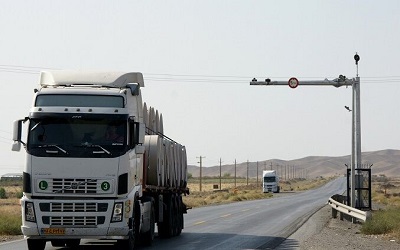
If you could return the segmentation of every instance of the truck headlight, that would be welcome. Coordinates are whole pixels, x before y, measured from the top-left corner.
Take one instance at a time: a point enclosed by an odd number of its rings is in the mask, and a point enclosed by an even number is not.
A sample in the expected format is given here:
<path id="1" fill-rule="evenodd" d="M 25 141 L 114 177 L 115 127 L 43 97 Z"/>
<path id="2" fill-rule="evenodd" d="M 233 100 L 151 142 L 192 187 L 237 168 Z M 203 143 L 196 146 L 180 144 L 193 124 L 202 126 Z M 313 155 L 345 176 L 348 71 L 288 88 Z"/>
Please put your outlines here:
<path id="1" fill-rule="evenodd" d="M 119 202 L 114 204 L 113 213 L 111 220 L 111 222 L 118 222 L 122 221 L 123 215 L 123 203 L 121 202 Z"/>
<path id="2" fill-rule="evenodd" d="M 25 202 L 25 220 L 28 221 L 32 222 L 36 222 L 34 207 L 34 204 L 31 202 Z"/>

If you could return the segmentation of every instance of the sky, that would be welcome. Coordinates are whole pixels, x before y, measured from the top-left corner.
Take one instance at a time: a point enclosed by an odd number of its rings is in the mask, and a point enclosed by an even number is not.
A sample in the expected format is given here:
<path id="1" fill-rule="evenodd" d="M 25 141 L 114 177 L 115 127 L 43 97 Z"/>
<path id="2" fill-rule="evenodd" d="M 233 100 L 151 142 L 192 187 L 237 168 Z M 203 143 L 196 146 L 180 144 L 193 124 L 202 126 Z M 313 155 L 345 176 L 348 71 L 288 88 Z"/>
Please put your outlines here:
<path id="1" fill-rule="evenodd" d="M 186 1 L 106 1 L 102 0 L 34 1 L 0 1 L 0 104 L 1 110 L 0 133 L 0 174 L 22 172 L 25 161 L 25 152 L 11 152 L 12 121 L 28 116 L 34 89 L 38 87 L 39 71 L 51 69 L 70 69 L 142 72 L 144 76 L 143 100 L 163 113 L 165 135 L 187 146 L 188 164 L 198 165 L 200 155 L 204 167 L 222 164 L 273 159 L 291 160 L 311 156 L 342 156 L 351 154 L 351 114 L 343 106 L 352 106 L 352 87 L 302 86 L 300 80 L 320 80 L 337 78 L 341 74 L 349 78 L 356 77 L 357 71 L 353 57 L 356 52 L 360 55 L 359 69 L 361 96 L 362 152 L 389 149 L 400 149 L 400 98 L 400 32 L 400 1 L 345 0 L 323 1 L 318 0 L 286 1 L 224 1 L 218 0 Z M 249 82 L 254 77 L 260 80 L 267 79 L 285 81 L 292 77 L 299 78 L 300 84 L 295 90 L 285 86 L 250 86 Z"/>

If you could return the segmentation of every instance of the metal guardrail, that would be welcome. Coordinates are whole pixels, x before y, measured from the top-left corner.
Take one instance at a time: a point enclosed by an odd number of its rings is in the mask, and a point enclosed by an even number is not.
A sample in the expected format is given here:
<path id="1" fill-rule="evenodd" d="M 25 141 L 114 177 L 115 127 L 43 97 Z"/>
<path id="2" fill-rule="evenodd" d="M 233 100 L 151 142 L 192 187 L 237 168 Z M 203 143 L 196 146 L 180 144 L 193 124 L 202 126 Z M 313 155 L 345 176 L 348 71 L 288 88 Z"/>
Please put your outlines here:
<path id="1" fill-rule="evenodd" d="M 339 195 L 334 195 L 328 200 L 328 204 L 332 207 L 332 217 L 335 218 L 337 217 L 337 212 L 340 212 L 340 219 L 343 220 L 343 214 L 347 215 L 365 222 L 371 218 L 371 213 L 368 211 L 362 211 L 358 209 L 348 206 L 343 203 L 345 200 L 343 196 Z"/>

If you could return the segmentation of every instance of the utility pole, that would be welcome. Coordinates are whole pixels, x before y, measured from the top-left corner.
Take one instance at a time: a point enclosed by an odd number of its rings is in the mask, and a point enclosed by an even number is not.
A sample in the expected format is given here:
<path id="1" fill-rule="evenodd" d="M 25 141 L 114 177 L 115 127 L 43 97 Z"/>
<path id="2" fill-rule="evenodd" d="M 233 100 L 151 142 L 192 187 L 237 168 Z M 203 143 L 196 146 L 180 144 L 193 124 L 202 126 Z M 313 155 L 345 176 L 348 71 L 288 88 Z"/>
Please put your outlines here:
<path id="1" fill-rule="evenodd" d="M 199 183 L 199 190 L 201 193 L 202 189 L 202 159 L 206 157 L 204 156 L 200 156 L 195 158 L 199 158 L 200 159 L 198 163 L 200 163 L 200 168 Z"/>
<path id="2" fill-rule="evenodd" d="M 247 182 L 247 186 L 248 186 L 249 172 L 249 160 L 247 160 L 247 176 L 246 180 Z"/>
<path id="3" fill-rule="evenodd" d="M 234 184 L 236 189 L 236 158 L 235 160 L 235 165 L 234 163 L 235 168 L 234 175 Z"/>
<path id="4" fill-rule="evenodd" d="M 220 189 L 219 187 L 220 191 L 222 186 L 222 180 L 221 182 L 222 174 L 221 176 L 222 172 L 222 169 L 221 171 L 222 167 L 222 162 L 221 157 L 219 162 L 220 166 Z"/>
<path id="5" fill-rule="evenodd" d="M 258 188 L 258 180 L 259 176 L 258 169 L 258 162 L 257 160 L 256 167 L 257 167 L 256 176 L 257 181 L 256 182 L 257 184 L 256 185 Z"/>
<path id="6" fill-rule="evenodd" d="M 270 162 L 270 170 L 272 170 L 272 162 Z"/>
<path id="7" fill-rule="evenodd" d="M 355 186 L 355 172 L 356 166 L 361 167 L 361 130 L 360 107 L 360 78 L 358 74 L 358 63 L 360 59 L 359 55 L 357 54 L 353 56 L 356 63 L 357 73 L 355 78 L 351 79 L 346 78 L 344 75 L 339 75 L 339 77 L 335 79 L 331 80 L 326 79 L 321 81 L 310 80 L 306 81 L 299 81 L 297 78 L 293 77 L 286 81 L 274 81 L 268 78 L 263 81 L 259 81 L 255 78 L 253 78 L 249 85 L 260 85 L 271 86 L 275 85 L 288 86 L 292 89 L 296 89 L 299 85 L 310 86 L 333 86 L 337 88 L 344 86 L 352 86 L 352 96 L 353 100 L 352 103 L 353 107 L 352 112 L 352 141 L 351 174 L 351 206 L 356 207 L 361 198 L 359 194 L 356 201 Z"/>

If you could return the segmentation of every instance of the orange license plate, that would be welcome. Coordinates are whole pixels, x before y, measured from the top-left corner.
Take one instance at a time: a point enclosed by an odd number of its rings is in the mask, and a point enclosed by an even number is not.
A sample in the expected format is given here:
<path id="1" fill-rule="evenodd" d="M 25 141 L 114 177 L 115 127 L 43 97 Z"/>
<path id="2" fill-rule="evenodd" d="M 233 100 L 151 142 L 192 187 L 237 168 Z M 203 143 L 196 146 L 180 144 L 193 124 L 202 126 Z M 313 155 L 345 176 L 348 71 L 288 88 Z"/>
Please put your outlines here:
<path id="1" fill-rule="evenodd" d="M 64 235 L 65 233 L 65 229 L 63 228 L 42 228 L 41 231 L 42 234 L 45 235 Z"/>

